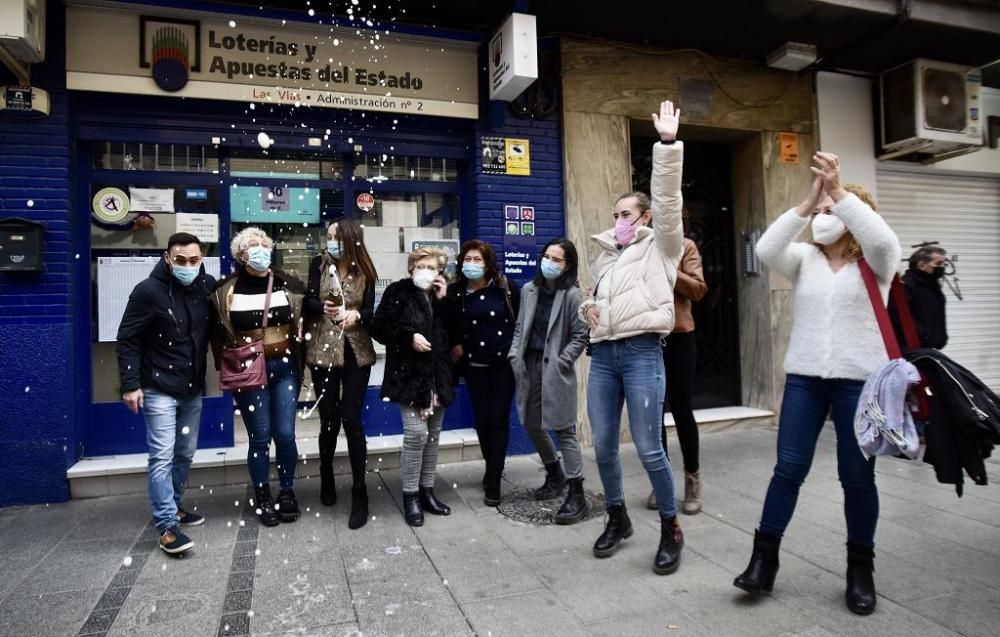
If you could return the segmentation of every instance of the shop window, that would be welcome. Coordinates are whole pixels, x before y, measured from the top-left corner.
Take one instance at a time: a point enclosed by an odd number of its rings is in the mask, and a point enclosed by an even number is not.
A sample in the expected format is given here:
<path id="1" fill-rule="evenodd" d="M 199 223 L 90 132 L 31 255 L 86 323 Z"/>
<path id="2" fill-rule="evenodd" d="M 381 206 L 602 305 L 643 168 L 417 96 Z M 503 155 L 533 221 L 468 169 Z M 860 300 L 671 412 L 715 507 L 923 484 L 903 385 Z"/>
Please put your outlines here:
<path id="1" fill-rule="evenodd" d="M 142 173 L 136 172 L 137 179 L 126 182 L 92 181 L 88 206 L 102 193 L 115 192 L 127 200 L 131 211 L 124 217 L 109 223 L 92 214 L 90 229 L 91 247 L 92 402 L 96 403 L 117 402 L 121 400 L 115 338 L 122 313 L 132 288 L 148 275 L 162 254 L 170 236 L 178 230 L 177 213 L 190 213 L 218 219 L 219 202 L 218 187 L 201 184 L 190 184 L 180 180 L 167 183 L 153 183 L 142 180 Z M 216 243 L 203 244 L 206 268 L 214 274 L 219 271 L 220 246 Z M 214 364 L 210 362 L 207 385 L 208 395 L 220 395 Z M 160 145 L 160 155 L 152 155 L 154 162 L 165 161 L 164 149 L 187 150 L 185 146 Z M 115 146 L 127 152 L 129 145 L 100 144 L 94 158 L 106 154 L 109 147 Z M 156 146 L 135 144 L 148 149 Z"/>
<path id="2" fill-rule="evenodd" d="M 360 154 L 356 158 L 354 173 L 355 179 L 364 179 L 373 183 L 379 183 L 390 180 L 444 182 L 456 182 L 458 178 L 457 163 L 452 159 L 440 158 L 396 156 L 383 154 L 379 155 Z"/>
<path id="3" fill-rule="evenodd" d="M 343 161 L 332 158 L 311 159 L 284 154 L 234 153 L 228 161 L 229 174 L 233 177 L 243 177 L 272 179 L 277 178 L 303 180 L 343 180 Z"/>
<path id="4" fill-rule="evenodd" d="M 98 142 L 93 145 L 92 168 L 102 170 L 138 170 L 147 171 L 217 173 L 219 169 L 219 161 L 217 149 L 211 146 L 114 142 Z"/>

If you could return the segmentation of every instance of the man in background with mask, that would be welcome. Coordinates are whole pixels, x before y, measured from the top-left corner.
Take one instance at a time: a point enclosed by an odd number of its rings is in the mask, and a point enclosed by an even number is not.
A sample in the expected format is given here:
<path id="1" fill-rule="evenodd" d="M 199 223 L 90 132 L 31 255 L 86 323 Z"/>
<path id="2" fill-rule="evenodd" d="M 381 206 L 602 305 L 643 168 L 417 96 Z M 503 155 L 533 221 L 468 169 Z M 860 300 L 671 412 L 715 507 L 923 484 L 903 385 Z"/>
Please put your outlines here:
<path id="1" fill-rule="evenodd" d="M 921 347 L 927 348 L 944 349 L 948 340 L 946 325 L 946 301 L 941 285 L 941 280 L 944 274 L 946 252 L 943 248 L 933 245 L 925 245 L 916 250 L 909 258 L 909 268 L 902 278 L 908 301 L 917 330 Z M 889 307 L 897 334 L 902 335 L 894 305 Z"/>
<path id="2" fill-rule="evenodd" d="M 134 415 L 143 412 L 147 433 L 148 461 L 148 491 L 153 519 L 160 537 L 160 548 L 171 554 L 183 553 L 193 547 L 193 542 L 178 530 L 180 526 L 197 526 L 204 522 L 204 517 L 181 508 L 181 498 L 197 443 L 202 405 L 210 327 L 213 323 L 214 310 L 207 298 L 216 280 L 204 270 L 202 246 L 198 238 L 188 233 L 176 233 L 169 238 L 167 249 L 147 279 L 136 285 L 129 298 L 117 335 L 117 354 L 123 402 Z"/>

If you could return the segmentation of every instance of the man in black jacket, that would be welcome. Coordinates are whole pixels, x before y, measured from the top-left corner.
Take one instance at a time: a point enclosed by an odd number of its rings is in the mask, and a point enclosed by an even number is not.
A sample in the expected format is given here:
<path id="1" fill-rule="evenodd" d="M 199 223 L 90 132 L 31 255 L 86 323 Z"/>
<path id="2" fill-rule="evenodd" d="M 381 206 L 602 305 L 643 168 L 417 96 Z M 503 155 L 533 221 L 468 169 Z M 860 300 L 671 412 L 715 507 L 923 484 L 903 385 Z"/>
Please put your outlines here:
<path id="1" fill-rule="evenodd" d="M 148 278 L 138 284 L 130 295 L 117 335 L 117 352 L 123 401 L 134 414 L 144 411 L 149 454 L 148 485 L 151 510 L 160 538 L 160 548 L 175 555 L 188 550 L 194 545 L 177 527 L 202 525 L 204 517 L 180 507 L 181 498 L 197 443 L 205 378 L 207 352 L 214 311 L 208 297 L 216 279 L 205 272 L 199 238 L 187 233 L 176 233 L 169 238 L 167 250 Z"/>
<path id="2" fill-rule="evenodd" d="M 948 342 L 945 308 L 946 301 L 941 285 L 945 265 L 946 251 L 934 244 L 921 247 L 912 254 L 909 260 L 909 268 L 902 278 L 908 301 L 922 348 L 943 349 Z M 902 335 L 895 308 L 891 307 L 891 312 L 898 336 Z"/>

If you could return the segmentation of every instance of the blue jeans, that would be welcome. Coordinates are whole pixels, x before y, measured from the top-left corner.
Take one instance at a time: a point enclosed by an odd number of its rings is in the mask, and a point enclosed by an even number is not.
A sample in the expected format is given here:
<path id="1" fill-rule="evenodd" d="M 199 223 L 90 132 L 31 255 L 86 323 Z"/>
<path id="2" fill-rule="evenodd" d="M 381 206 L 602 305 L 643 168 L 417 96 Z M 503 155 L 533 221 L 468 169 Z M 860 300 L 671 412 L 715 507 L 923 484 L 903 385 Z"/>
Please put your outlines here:
<path id="1" fill-rule="evenodd" d="M 621 340 L 600 342 L 593 345 L 587 392 L 588 415 L 593 430 L 595 451 L 607 506 L 622 505 L 624 498 L 619 443 L 623 402 L 627 405 L 631 434 L 640 459 L 652 483 L 661 517 L 673 517 L 676 513 L 671 467 L 663 448 L 661 440 L 665 378 L 662 350 L 659 337 L 654 334 L 645 334 Z"/>
<path id="2" fill-rule="evenodd" d="M 837 438 L 838 475 L 844 492 L 844 504 L 848 541 L 865 546 L 873 546 L 879 510 L 879 502 L 874 476 L 874 458 L 866 461 L 856 441 L 853 420 L 863 385 L 863 381 L 827 379 L 789 374 L 786 381 L 777 441 L 777 462 L 766 496 L 759 531 L 781 538 L 791 519 L 797 500 L 800 487 L 809 472 L 818 437 L 831 410 Z"/>
<path id="3" fill-rule="evenodd" d="M 143 414 L 146 426 L 148 455 L 148 491 L 151 510 L 156 528 L 161 532 L 179 524 L 177 513 L 197 444 L 202 406 L 202 396 L 185 399 L 177 399 L 153 388 L 143 389 Z"/>
<path id="4" fill-rule="evenodd" d="M 293 484 L 297 453 L 295 434 L 295 422 L 300 383 L 297 361 L 289 355 L 286 362 L 281 358 L 271 358 L 266 361 L 268 384 L 266 388 L 234 392 L 234 397 L 246 426 L 249 438 L 249 445 L 247 461 L 251 481 L 255 487 L 269 485 L 269 451 L 271 439 L 275 441 L 277 469 L 281 488 L 291 488 Z"/>

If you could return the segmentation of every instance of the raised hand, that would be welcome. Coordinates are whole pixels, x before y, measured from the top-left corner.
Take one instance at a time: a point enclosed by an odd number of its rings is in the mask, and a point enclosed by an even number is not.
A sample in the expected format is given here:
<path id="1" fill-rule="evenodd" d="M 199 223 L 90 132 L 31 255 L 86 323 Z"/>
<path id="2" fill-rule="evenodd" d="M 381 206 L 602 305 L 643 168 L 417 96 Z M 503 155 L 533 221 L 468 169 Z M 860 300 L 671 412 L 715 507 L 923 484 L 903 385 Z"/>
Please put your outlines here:
<path id="1" fill-rule="evenodd" d="M 653 124 L 662 142 L 671 142 L 676 139 L 679 126 L 680 114 L 680 109 L 675 109 L 672 101 L 667 100 L 661 103 L 659 114 L 653 112 L 652 116 Z"/>
<path id="2" fill-rule="evenodd" d="M 824 191 L 832 197 L 835 201 L 839 201 L 846 193 L 841 186 L 840 177 L 840 172 L 839 157 L 831 153 L 817 152 L 813 157 L 813 161 L 816 165 L 810 168 L 814 175 L 822 181 Z"/>
<path id="3" fill-rule="evenodd" d="M 825 193 L 823 185 L 823 180 L 817 176 L 812 183 L 809 194 L 796 209 L 797 214 L 802 217 L 808 217 L 816 210 Z"/>

